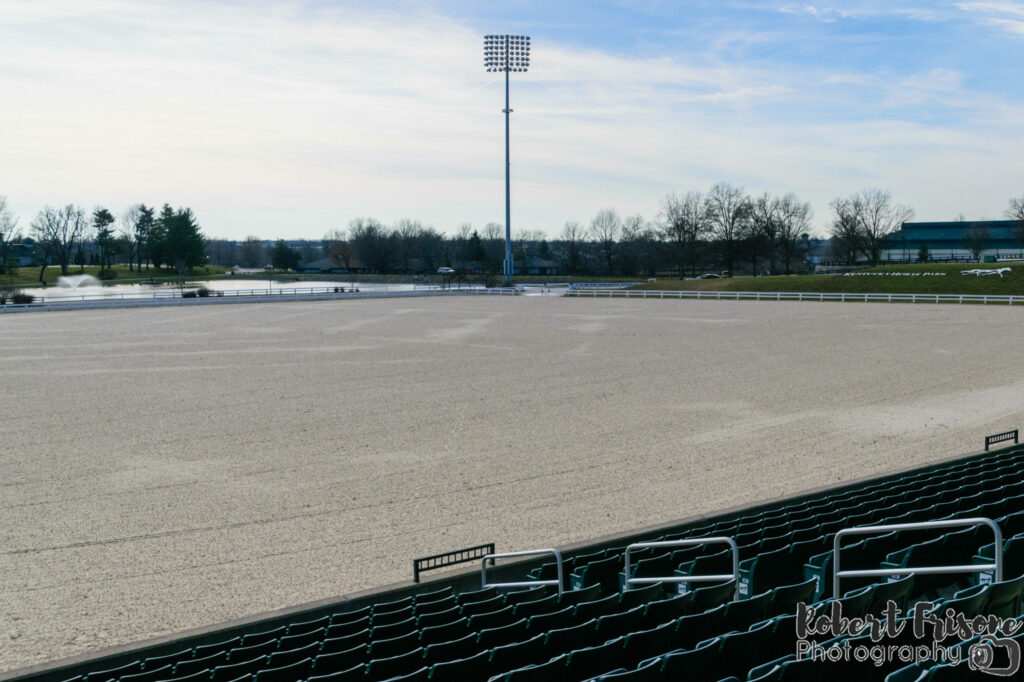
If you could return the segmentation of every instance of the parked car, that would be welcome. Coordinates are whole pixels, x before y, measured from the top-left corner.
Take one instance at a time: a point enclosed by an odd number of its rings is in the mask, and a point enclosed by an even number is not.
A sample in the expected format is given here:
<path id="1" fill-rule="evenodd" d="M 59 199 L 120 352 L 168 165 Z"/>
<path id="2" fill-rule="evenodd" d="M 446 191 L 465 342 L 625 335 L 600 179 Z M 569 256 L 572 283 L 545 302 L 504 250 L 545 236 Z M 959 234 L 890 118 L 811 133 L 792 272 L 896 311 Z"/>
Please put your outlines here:
<path id="1" fill-rule="evenodd" d="M 442 266 L 437 269 L 437 274 L 444 275 L 448 275 L 455 274 L 455 270 L 450 267 Z"/>
<path id="2" fill-rule="evenodd" d="M 715 279 L 720 278 L 720 275 L 713 273 L 706 273 L 699 276 L 698 279 Z"/>

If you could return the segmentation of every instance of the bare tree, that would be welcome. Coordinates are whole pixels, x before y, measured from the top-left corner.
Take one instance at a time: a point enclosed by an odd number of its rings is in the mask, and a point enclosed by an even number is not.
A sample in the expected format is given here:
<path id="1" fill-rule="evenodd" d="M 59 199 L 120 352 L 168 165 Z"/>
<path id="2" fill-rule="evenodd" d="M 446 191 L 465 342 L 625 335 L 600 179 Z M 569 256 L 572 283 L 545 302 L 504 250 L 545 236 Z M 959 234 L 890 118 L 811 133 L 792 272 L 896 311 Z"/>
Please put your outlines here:
<path id="1" fill-rule="evenodd" d="M 470 240 L 473 233 L 472 225 L 469 223 L 463 223 L 458 226 L 454 240 L 454 258 L 457 268 L 464 273 L 467 269 L 469 261 L 473 260 L 473 255 L 470 249 Z"/>
<path id="2" fill-rule="evenodd" d="M 126 261 L 128 262 L 130 272 L 134 270 L 135 261 L 138 255 L 139 247 L 139 240 L 136 231 L 136 225 L 139 215 L 139 206 L 131 206 L 122 213 L 118 220 L 118 233 L 122 248 L 122 252 Z"/>
<path id="3" fill-rule="evenodd" d="M 421 222 L 408 219 L 401 219 L 395 225 L 392 232 L 397 242 L 398 259 L 404 272 L 410 272 L 410 262 L 414 258 L 416 249 L 416 242 L 423 228 Z"/>
<path id="4" fill-rule="evenodd" d="M 834 215 L 831 228 L 831 233 L 837 249 L 844 259 L 849 265 L 856 262 L 858 252 L 862 250 L 862 237 L 852 203 L 849 199 L 838 198 L 829 203 Z"/>
<path id="5" fill-rule="evenodd" d="M 88 225 L 88 221 L 85 212 L 79 207 L 70 204 L 58 209 L 47 206 L 38 214 L 32 224 L 32 232 L 38 242 L 45 244 L 44 250 L 61 268 L 62 275 L 67 275 L 74 248 L 79 245 Z"/>
<path id="6" fill-rule="evenodd" d="M 762 246 L 767 253 L 769 260 L 769 272 L 775 275 L 775 257 L 781 219 L 781 200 L 766 192 L 750 202 L 750 217 L 745 230 L 752 259 L 752 274 L 756 274 L 757 268 L 757 258 Z"/>
<path id="7" fill-rule="evenodd" d="M 240 264 L 246 268 L 259 268 L 263 267 L 269 263 L 266 251 L 263 245 L 262 241 L 259 237 L 250 235 L 240 244 L 239 253 Z"/>
<path id="8" fill-rule="evenodd" d="M 908 206 L 893 204 L 891 193 L 880 189 L 866 189 L 850 197 L 848 201 L 859 237 L 860 249 L 872 266 L 877 265 L 888 240 L 901 228 L 903 223 L 912 219 L 914 215 L 913 209 Z"/>
<path id="9" fill-rule="evenodd" d="M 982 253 L 987 247 L 990 235 L 986 222 L 975 222 L 964 232 L 964 243 L 967 250 L 971 252 L 974 260 L 980 262 Z"/>
<path id="10" fill-rule="evenodd" d="M 569 274 L 579 274 L 582 268 L 585 239 L 583 228 L 576 222 L 567 220 L 560 235 L 562 243 L 562 263 Z"/>
<path id="11" fill-rule="evenodd" d="M 736 256 L 737 244 L 750 213 L 750 200 L 742 189 L 723 182 L 715 184 L 707 196 L 708 213 L 715 238 L 722 253 L 723 260 L 729 273 L 732 273 Z"/>
<path id="12" fill-rule="evenodd" d="M 1018 242 L 1024 245 L 1024 196 L 1017 198 L 1011 198 L 1006 214 L 1007 217 L 1017 222 L 1014 232 Z"/>
<path id="13" fill-rule="evenodd" d="M 699 192 L 689 192 L 684 197 L 672 192 L 663 199 L 661 213 L 662 235 L 671 247 L 678 268 L 680 280 L 684 277 L 686 264 L 690 266 L 692 276 L 696 276 L 697 264 L 700 246 L 711 232 L 711 224 L 708 212 L 708 206 L 703 194 Z"/>
<path id="14" fill-rule="evenodd" d="M 326 234 L 323 241 L 325 251 L 327 256 L 335 266 L 350 271 L 352 267 L 352 261 L 355 254 L 353 249 L 348 240 L 348 236 L 345 230 L 338 229 L 333 229 Z"/>
<path id="15" fill-rule="evenodd" d="M 590 230 L 590 236 L 597 243 L 608 275 L 614 273 L 614 258 L 622 222 L 614 208 L 601 209 L 591 221 Z"/>
<path id="16" fill-rule="evenodd" d="M 16 240 L 20 240 L 20 233 L 17 229 L 18 219 L 15 218 L 10 210 L 5 196 L 0 195 L 0 273 L 4 273 L 7 267 L 10 246 Z"/>
<path id="17" fill-rule="evenodd" d="M 394 259 L 394 252 L 393 243 L 388 232 L 380 222 L 372 218 L 356 218 L 349 222 L 349 232 L 351 243 L 360 259 L 369 271 L 379 273 L 387 272 Z"/>
<path id="18" fill-rule="evenodd" d="M 778 228 L 777 239 L 779 256 L 782 261 L 785 275 L 791 274 L 792 264 L 798 253 L 800 243 L 809 230 L 812 211 L 810 203 L 801 201 L 793 194 L 788 194 L 779 200 L 778 215 Z"/>
<path id="19" fill-rule="evenodd" d="M 633 275 L 637 273 L 641 258 L 641 251 L 643 247 L 643 239 L 644 233 L 647 228 L 647 224 L 642 215 L 636 214 L 623 219 L 619 249 L 619 260 L 621 272 L 626 275 Z"/>

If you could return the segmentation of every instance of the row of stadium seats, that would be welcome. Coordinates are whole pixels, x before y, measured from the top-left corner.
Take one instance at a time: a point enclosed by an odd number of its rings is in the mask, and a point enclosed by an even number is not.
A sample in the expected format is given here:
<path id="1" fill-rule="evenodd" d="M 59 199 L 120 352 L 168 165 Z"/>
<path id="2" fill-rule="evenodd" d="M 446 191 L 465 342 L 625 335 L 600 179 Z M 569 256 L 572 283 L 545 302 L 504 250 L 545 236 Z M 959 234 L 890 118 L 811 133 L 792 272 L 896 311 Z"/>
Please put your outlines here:
<path id="1" fill-rule="evenodd" d="M 287 625 L 137 660 L 113 669 L 86 671 L 66 682 L 331 682 L 396 680 L 536 682 L 547 680 L 805 680 L 865 680 L 970 679 L 967 665 L 841 663 L 795 660 L 795 605 L 809 603 L 820 611 L 840 603 L 845 616 L 879 614 L 890 599 L 905 611 L 924 598 L 965 613 L 1017 618 L 1024 614 L 1024 449 L 1000 452 L 788 502 L 635 540 L 654 541 L 730 536 L 740 547 L 739 582 L 699 583 L 685 578 L 732 573 L 732 552 L 711 544 L 632 550 L 630 577 L 677 578 L 682 582 L 660 582 L 625 590 L 624 554 L 627 543 L 565 557 L 563 594 L 547 585 L 508 593 L 492 587 L 460 594 L 449 588 L 312 619 L 297 617 Z M 909 575 L 886 583 L 875 579 L 844 579 L 842 596 L 831 595 L 834 533 L 848 527 L 979 516 L 995 519 L 1004 533 L 1005 579 L 992 585 L 983 574 L 981 585 L 957 575 Z M 853 539 L 842 550 L 842 568 L 916 567 L 926 564 L 991 563 L 994 550 L 990 529 L 977 528 L 895 532 Z M 549 562 L 530 573 L 534 580 L 555 579 L 556 565 Z M 863 638 L 843 636 L 835 640 L 856 642 Z"/>

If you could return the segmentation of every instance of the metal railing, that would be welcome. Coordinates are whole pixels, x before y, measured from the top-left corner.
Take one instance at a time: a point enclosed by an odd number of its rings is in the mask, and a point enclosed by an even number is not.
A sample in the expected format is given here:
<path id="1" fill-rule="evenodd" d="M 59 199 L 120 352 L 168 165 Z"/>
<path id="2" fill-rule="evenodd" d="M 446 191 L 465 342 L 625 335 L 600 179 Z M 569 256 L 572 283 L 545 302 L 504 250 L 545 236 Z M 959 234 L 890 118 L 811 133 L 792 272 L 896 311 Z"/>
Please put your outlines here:
<path id="1" fill-rule="evenodd" d="M 495 550 L 495 542 L 485 544 L 415 559 L 413 563 L 413 582 L 418 583 L 421 573 L 458 564 L 472 561 L 488 554 L 493 554 Z"/>
<path id="2" fill-rule="evenodd" d="M 895 575 L 923 574 L 982 573 L 995 570 L 995 582 L 1002 582 L 1002 534 L 997 524 L 991 519 L 979 517 L 970 518 L 899 524 L 855 527 L 838 531 L 834 537 L 833 558 L 833 595 L 836 599 L 841 596 L 839 589 L 840 579 L 844 577 L 883 577 Z M 993 531 L 995 539 L 994 564 L 979 564 L 860 570 L 841 570 L 840 561 L 840 539 L 850 535 L 866 535 L 908 530 L 968 527 L 986 525 Z"/>
<path id="3" fill-rule="evenodd" d="M 622 591 L 629 591 L 631 584 L 649 584 L 661 582 L 674 583 L 707 582 L 730 580 L 736 580 L 735 600 L 739 598 L 739 561 L 738 546 L 732 538 L 723 536 L 694 538 L 666 541 L 660 541 L 633 543 L 625 549 L 625 579 Z M 690 546 L 702 544 L 727 544 L 732 552 L 732 573 L 723 575 L 677 576 L 638 578 L 631 578 L 631 569 L 630 552 L 636 549 Z"/>
<path id="4" fill-rule="evenodd" d="M 0 304 L 0 313 L 142 307 L 186 305 L 209 305 L 233 303 L 330 300 L 339 299 L 415 298 L 437 296 L 512 296 L 517 294 L 514 288 L 432 290 L 416 290 L 334 291 L 333 287 L 311 288 L 299 290 L 269 290 L 265 289 L 233 290 L 214 293 L 207 297 L 181 297 L 179 292 L 153 292 L 147 295 L 127 295 L 123 297 L 107 297 L 87 299 L 54 299 L 24 304 Z"/>
<path id="5" fill-rule="evenodd" d="M 696 290 L 620 290 L 588 289 L 582 290 L 573 288 L 566 292 L 565 296 L 588 297 L 657 299 L 731 300 L 774 301 L 855 302 L 922 303 L 968 303 L 1017 305 L 1024 304 L 1024 296 L 1004 295 L 864 293 L 826 292 L 751 292 Z"/>
<path id="6" fill-rule="evenodd" d="M 985 439 L 985 451 L 988 452 L 991 445 L 1012 440 L 1015 445 L 1019 443 L 1019 429 L 1014 429 L 1014 430 L 988 436 Z"/>
<path id="7" fill-rule="evenodd" d="M 526 551 L 503 553 L 496 553 L 485 555 L 481 560 L 481 589 L 491 586 L 498 587 L 535 587 L 541 585 L 556 585 L 560 596 L 563 592 L 563 563 L 560 551 L 553 549 L 539 549 Z M 487 583 L 487 561 L 490 560 L 493 566 L 495 559 L 544 555 L 551 554 L 555 555 L 557 579 L 553 580 L 536 580 L 516 582 L 492 583 Z"/>

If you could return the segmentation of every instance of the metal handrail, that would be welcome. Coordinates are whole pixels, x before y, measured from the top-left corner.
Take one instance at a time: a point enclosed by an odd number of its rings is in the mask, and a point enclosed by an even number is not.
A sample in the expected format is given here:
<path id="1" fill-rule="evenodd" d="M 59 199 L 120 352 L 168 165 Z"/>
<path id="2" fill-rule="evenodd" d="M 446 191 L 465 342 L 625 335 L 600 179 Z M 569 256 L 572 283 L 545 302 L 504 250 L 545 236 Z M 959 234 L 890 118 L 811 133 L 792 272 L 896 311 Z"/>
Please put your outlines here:
<path id="1" fill-rule="evenodd" d="M 735 599 L 739 599 L 739 561 L 738 546 L 731 537 L 715 536 L 716 537 L 694 538 L 676 540 L 634 543 L 628 546 L 625 551 L 625 578 L 623 591 L 629 591 L 631 584 L 650 584 L 660 582 L 676 583 L 693 582 L 708 582 L 726 580 L 736 580 Z M 630 578 L 630 571 L 631 566 L 630 553 L 633 549 L 687 546 L 714 543 L 728 544 L 732 552 L 732 574 L 721 575 L 655 577 L 651 578 Z"/>
<path id="2" fill-rule="evenodd" d="M 963 573 L 980 573 L 991 570 L 995 570 L 995 582 L 1001 582 L 1003 574 L 1002 535 L 1000 528 L 993 520 L 981 517 L 900 524 L 854 527 L 840 530 L 835 534 L 833 553 L 833 597 L 837 598 L 842 595 L 839 590 L 841 577 L 881 577 L 893 575 Z M 840 565 L 840 541 L 842 537 L 853 535 L 864 535 L 890 532 L 894 531 L 939 528 L 968 527 L 986 524 L 993 532 L 995 539 L 994 564 L 988 564 L 937 566 L 910 568 L 855 570 L 842 571 Z"/>
<path id="3" fill-rule="evenodd" d="M 560 596 L 563 592 L 562 580 L 563 576 L 563 563 L 560 551 L 553 549 L 538 549 L 525 551 L 502 553 L 496 553 L 485 555 L 481 560 L 481 570 L 482 590 L 488 586 L 501 587 L 533 587 L 541 585 L 556 585 Z M 556 560 L 557 580 L 542 580 L 519 582 L 487 583 L 486 563 L 489 559 L 493 564 L 495 559 L 525 556 L 535 556 L 543 554 L 553 554 Z"/>

